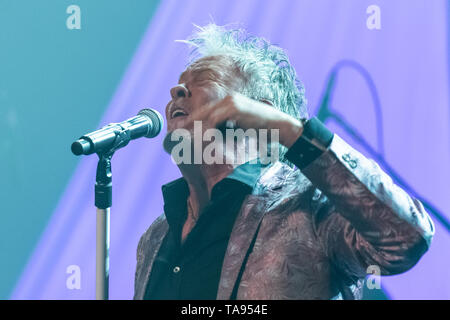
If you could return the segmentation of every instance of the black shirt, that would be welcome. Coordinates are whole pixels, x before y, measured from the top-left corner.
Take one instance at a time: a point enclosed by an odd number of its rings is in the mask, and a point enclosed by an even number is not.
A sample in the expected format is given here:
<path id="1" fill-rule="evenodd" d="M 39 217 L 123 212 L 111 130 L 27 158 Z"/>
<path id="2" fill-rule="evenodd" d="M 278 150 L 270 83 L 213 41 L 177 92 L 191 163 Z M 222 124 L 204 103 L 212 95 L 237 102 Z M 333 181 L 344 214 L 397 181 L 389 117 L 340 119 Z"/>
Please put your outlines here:
<path id="1" fill-rule="evenodd" d="M 245 197 L 251 193 L 264 165 L 245 163 L 237 168 L 228 176 L 213 187 L 210 201 L 204 209 L 195 225 L 181 245 L 181 237 L 182 229 L 187 216 L 187 199 L 189 191 L 186 181 L 182 178 L 163 186 L 164 210 L 169 226 L 169 230 L 163 241 L 154 263 L 144 299 L 216 299 L 223 261 L 234 222 Z"/>

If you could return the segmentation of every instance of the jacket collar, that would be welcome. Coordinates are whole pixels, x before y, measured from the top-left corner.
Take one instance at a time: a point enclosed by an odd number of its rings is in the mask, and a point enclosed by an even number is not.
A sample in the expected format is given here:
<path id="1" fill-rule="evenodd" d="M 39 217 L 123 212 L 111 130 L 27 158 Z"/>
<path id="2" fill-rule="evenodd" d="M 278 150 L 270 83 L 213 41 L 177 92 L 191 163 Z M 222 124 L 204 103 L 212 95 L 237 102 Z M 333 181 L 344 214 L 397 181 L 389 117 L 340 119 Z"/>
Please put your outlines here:
<path id="1" fill-rule="evenodd" d="M 282 193 L 282 188 L 288 178 L 296 171 L 285 164 L 277 162 L 265 170 L 260 177 L 252 194 L 246 198 L 236 220 L 230 238 L 222 267 L 217 296 L 217 300 L 229 300 L 236 282 L 243 263 L 251 244 L 265 213 L 269 207 L 281 197 Z"/>

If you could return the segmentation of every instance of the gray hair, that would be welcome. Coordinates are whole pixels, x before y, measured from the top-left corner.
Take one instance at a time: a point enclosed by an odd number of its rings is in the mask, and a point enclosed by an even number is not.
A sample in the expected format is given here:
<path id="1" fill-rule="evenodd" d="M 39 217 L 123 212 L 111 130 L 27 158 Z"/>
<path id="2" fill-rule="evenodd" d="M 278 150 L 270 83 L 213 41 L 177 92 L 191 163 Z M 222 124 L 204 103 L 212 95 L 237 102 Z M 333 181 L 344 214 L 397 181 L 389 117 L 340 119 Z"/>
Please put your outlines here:
<path id="1" fill-rule="evenodd" d="M 243 28 L 231 29 L 213 24 L 209 24 L 203 27 L 195 26 L 199 29 L 187 39 L 180 41 L 190 45 L 194 48 L 190 56 L 190 64 L 201 58 L 215 56 L 225 56 L 230 57 L 244 79 L 243 86 L 239 92 L 250 98 L 261 101 L 265 100 L 270 101 L 273 106 L 281 111 L 299 119 L 308 117 L 304 87 L 297 77 L 295 70 L 291 65 L 286 53 L 279 47 L 271 44 L 263 38 L 251 36 Z M 284 158 L 287 149 L 280 145 L 279 155 L 281 160 L 287 162 Z"/>

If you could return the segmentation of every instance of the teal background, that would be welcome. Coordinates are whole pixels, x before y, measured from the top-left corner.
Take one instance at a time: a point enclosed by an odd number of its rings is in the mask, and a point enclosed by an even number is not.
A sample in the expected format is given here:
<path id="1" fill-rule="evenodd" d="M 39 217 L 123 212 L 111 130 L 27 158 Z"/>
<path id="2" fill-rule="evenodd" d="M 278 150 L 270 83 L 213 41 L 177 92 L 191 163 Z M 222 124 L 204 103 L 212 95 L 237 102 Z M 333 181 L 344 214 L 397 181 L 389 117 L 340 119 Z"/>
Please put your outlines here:
<path id="1" fill-rule="evenodd" d="M 70 144 L 74 138 L 83 134 L 79 128 L 95 129 L 117 86 L 159 3 L 155 0 L 129 0 L 125 1 L 91 0 L 44 0 L 36 1 L 14 0 L 0 0 L 0 126 L 2 130 L 0 137 L 0 299 L 6 299 L 10 294 L 48 222 L 79 160 L 70 153 Z M 71 3 L 81 7 L 81 30 L 70 30 L 66 28 L 67 8 Z M 52 135 L 51 144 L 45 138 Z"/>

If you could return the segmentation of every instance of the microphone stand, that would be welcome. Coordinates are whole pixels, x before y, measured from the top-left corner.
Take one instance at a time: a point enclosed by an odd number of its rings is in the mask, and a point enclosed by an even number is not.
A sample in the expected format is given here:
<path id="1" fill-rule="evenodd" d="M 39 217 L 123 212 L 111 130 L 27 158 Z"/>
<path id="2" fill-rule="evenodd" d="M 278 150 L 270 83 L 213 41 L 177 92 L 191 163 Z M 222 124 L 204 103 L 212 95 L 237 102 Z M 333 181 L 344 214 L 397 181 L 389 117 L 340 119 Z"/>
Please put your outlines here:
<path id="1" fill-rule="evenodd" d="M 96 175 L 95 193 L 96 219 L 96 300 L 108 300 L 109 296 L 109 257 L 110 235 L 110 209 L 112 202 L 112 180 L 111 163 L 112 153 L 106 154 L 99 154 L 99 158 Z"/>
<path id="2" fill-rule="evenodd" d="M 110 238 L 110 210 L 112 203 L 112 181 L 111 160 L 115 151 L 127 145 L 131 139 L 129 130 L 125 130 L 121 131 L 119 130 L 115 132 L 116 136 L 113 146 L 108 150 L 97 153 L 99 158 L 96 175 L 95 193 L 96 219 L 96 300 L 109 300 L 109 260 Z"/>
<path id="3" fill-rule="evenodd" d="M 72 143 L 71 149 L 73 154 L 78 155 L 84 154 L 87 155 L 96 152 L 99 158 L 96 174 L 95 193 L 96 219 L 96 300 L 109 300 L 109 260 L 110 238 L 110 210 L 112 203 L 112 181 L 111 160 L 115 151 L 127 145 L 131 140 L 144 136 L 148 138 L 154 137 L 158 135 L 163 125 L 163 121 L 162 117 L 156 110 L 148 109 L 142 109 L 137 116 L 121 123 L 112 123 L 101 129 L 81 137 L 79 140 Z"/>

